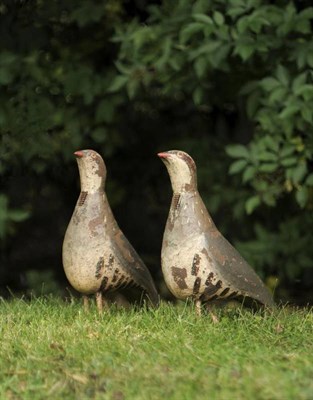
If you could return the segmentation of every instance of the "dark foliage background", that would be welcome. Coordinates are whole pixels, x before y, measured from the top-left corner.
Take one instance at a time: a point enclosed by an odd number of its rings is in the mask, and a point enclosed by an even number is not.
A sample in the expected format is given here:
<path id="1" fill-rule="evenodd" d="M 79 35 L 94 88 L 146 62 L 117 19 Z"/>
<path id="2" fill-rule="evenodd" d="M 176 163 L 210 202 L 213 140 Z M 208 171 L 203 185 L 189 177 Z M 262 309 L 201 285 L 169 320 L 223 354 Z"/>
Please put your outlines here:
<path id="1" fill-rule="evenodd" d="M 160 270 L 160 248 L 171 195 L 169 180 L 165 169 L 156 156 L 157 151 L 178 148 L 191 153 L 198 166 L 199 189 L 217 225 L 256 269 L 279 299 L 304 304 L 312 301 L 313 273 L 313 176 L 312 169 L 313 147 L 313 48 L 312 29 L 313 9 L 310 1 L 203 0 L 155 1 L 89 0 L 49 0 L 0 0 L 0 236 L 1 260 L 0 273 L 1 295 L 8 295 L 8 289 L 18 293 L 65 292 L 66 282 L 61 261 L 62 239 L 79 192 L 78 172 L 72 152 L 84 148 L 93 148 L 103 155 L 109 171 L 107 185 L 108 196 L 119 224 L 152 271 L 162 293 L 166 294 Z"/>

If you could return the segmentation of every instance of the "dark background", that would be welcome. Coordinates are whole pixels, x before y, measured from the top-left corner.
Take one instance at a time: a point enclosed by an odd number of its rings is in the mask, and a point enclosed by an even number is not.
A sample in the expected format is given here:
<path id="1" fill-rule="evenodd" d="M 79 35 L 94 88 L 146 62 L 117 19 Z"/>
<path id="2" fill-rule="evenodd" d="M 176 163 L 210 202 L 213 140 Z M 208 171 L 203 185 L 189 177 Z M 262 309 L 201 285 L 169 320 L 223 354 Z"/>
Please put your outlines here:
<path id="1" fill-rule="evenodd" d="M 0 292 L 2 296 L 54 293 L 64 296 L 67 292 L 61 257 L 62 240 L 79 193 L 79 177 L 73 151 L 90 147 L 103 155 L 108 171 L 107 194 L 118 223 L 151 271 L 163 296 L 167 297 L 160 268 L 161 243 L 171 197 L 170 182 L 165 168 L 156 155 L 160 151 L 180 149 L 188 152 L 197 163 L 200 192 L 217 226 L 251 264 L 274 293 L 277 299 L 302 305 L 312 302 L 313 272 L 313 190 L 312 160 L 313 156 L 313 75 L 312 8 L 308 2 L 211 1 L 83 1 L 1 0 L 0 5 L 0 209 Z"/>

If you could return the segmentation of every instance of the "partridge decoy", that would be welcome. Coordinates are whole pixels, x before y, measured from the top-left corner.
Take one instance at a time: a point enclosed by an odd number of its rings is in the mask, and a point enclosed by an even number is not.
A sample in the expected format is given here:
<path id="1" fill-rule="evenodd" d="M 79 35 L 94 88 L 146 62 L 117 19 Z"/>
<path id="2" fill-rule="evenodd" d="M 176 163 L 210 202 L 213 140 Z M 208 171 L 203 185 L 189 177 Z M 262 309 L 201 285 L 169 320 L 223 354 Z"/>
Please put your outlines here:
<path id="1" fill-rule="evenodd" d="M 146 293 L 150 301 L 154 306 L 158 305 L 159 297 L 149 271 L 120 229 L 113 215 L 104 190 L 106 175 L 106 168 L 102 157 L 96 152 L 92 150 L 81 150 L 74 153 L 76 157 L 80 174 L 81 192 L 66 232 L 63 244 L 63 264 L 66 275 L 70 283 L 76 290 L 84 295 L 84 305 L 88 307 L 88 300 L 87 295 L 96 294 L 97 307 L 101 312 L 103 303 L 102 294 L 109 291 L 132 285 L 137 286 Z"/>
<path id="2" fill-rule="evenodd" d="M 201 303 L 220 299 L 243 298 L 264 306 L 272 307 L 274 303 L 270 293 L 259 277 L 233 246 L 226 240 L 216 227 L 203 202 L 197 189 L 197 179 L 195 162 L 188 154 L 182 151 L 174 150 L 158 154 L 168 170 L 173 191 L 173 196 L 163 238 L 161 257 L 162 270 L 166 284 L 174 296 L 180 299 L 194 298 L 197 313 L 201 314 Z"/>

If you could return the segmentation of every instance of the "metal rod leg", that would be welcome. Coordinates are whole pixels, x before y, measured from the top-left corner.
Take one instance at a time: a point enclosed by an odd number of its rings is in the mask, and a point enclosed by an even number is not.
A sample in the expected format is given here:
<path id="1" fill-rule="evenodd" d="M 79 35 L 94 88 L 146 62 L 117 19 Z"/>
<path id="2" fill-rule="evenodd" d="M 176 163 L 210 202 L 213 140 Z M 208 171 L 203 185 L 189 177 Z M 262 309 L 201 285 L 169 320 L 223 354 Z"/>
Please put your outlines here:
<path id="1" fill-rule="evenodd" d="M 89 300 L 88 296 L 84 295 L 83 296 L 83 303 L 84 311 L 87 312 L 89 311 Z"/>
<path id="2" fill-rule="evenodd" d="M 100 291 L 99 290 L 96 294 L 96 303 L 99 314 L 102 314 L 103 310 L 103 305 L 102 292 Z"/>
<path id="3" fill-rule="evenodd" d="M 200 317 L 201 315 L 201 300 L 197 299 L 196 301 L 195 299 L 195 307 L 196 315 Z"/>

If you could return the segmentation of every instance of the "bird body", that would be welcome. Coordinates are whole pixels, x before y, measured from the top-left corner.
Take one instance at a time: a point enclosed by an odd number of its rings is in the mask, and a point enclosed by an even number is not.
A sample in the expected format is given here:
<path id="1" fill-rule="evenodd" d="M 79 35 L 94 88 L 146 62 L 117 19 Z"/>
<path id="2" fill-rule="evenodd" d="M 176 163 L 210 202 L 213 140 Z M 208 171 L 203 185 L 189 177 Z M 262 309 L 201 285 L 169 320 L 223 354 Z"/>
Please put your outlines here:
<path id="1" fill-rule="evenodd" d="M 85 295 L 96 293 L 100 294 L 131 285 L 137 286 L 144 290 L 153 304 L 158 305 L 158 295 L 151 276 L 147 268 L 120 229 L 113 215 L 104 190 L 104 186 L 106 175 L 105 165 L 100 155 L 91 149 L 75 152 L 79 168 L 81 184 L 81 192 L 66 232 L 63 244 L 63 263 L 66 276 L 73 287 L 78 291 Z"/>
<path id="2" fill-rule="evenodd" d="M 173 196 L 163 238 L 161 257 L 162 270 L 166 284 L 173 295 L 180 299 L 192 298 L 200 302 L 206 302 L 212 300 L 245 297 L 267 306 L 274 305 L 271 295 L 259 277 L 233 246 L 223 237 L 216 227 L 201 198 L 197 188 L 195 163 L 188 154 L 180 151 L 171 151 L 158 154 L 167 167 L 171 179 L 173 190 Z"/>

